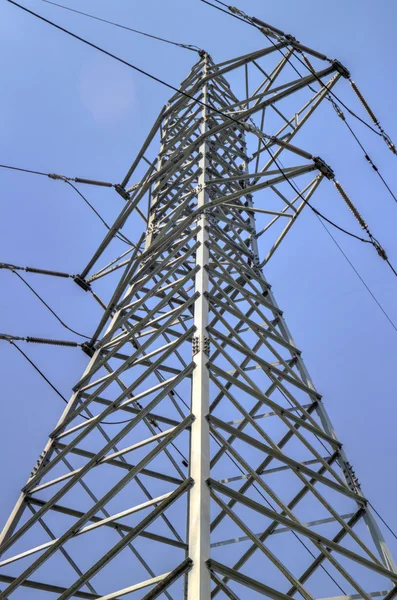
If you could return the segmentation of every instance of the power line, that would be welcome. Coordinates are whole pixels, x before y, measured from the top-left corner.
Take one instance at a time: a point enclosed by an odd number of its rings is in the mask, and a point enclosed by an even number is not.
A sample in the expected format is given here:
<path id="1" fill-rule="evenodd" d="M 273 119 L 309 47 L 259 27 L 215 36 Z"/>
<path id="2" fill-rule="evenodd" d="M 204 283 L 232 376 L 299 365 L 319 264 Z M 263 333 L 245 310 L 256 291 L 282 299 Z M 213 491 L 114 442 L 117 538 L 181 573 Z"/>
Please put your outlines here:
<path id="1" fill-rule="evenodd" d="M 8 165 L 0 164 L 0 168 L 32 174 L 34 174 L 47 177 L 54 180 L 68 181 L 72 181 L 78 183 L 93 185 L 101 187 L 118 187 L 117 184 L 113 184 L 113 183 L 76 177 L 74 178 L 52 173 L 47 173 L 35 170 L 29 169 Z"/>
<path id="2" fill-rule="evenodd" d="M 125 60 L 76 34 L 36 13 L 12 0 L 6 0 L 10 3 L 18 7 L 24 11 L 49 24 L 59 30 L 65 33 L 87 45 L 112 58 L 121 63 L 146 76 L 156 82 L 159 83 L 180 94 L 191 99 L 195 99 L 192 96 L 180 90 L 175 86 L 166 82 L 144 70 Z M 202 101 L 196 99 L 200 104 L 205 105 Z"/>
<path id="3" fill-rule="evenodd" d="M 378 512 L 370 501 L 368 501 L 368 503 L 389 531 L 394 537 L 395 538 L 397 539 L 397 535 L 396 534 Z"/>
<path id="4" fill-rule="evenodd" d="M 41 172 L 39 171 L 22 168 L 13 166 L 0 164 L 0 168 L 6 169 L 23 172 L 33 174 L 44 176 L 48 177 L 50 175 L 47 173 Z"/>
<path id="5" fill-rule="evenodd" d="M 64 403 L 68 404 L 68 401 L 65 397 L 40 369 L 29 357 L 15 342 L 13 339 L 7 339 L 12 346 L 16 348 L 36 371 L 62 400 Z M 132 418 L 121 421 L 100 421 L 99 424 L 106 424 L 110 425 L 117 424 L 123 424 L 131 421 Z M 90 420 L 92 418 L 79 413 L 79 416 L 86 420 Z"/>
<path id="6" fill-rule="evenodd" d="M 46 173 L 34 170 L 28 169 L 7 165 L 0 164 L 0 168 L 8 169 L 13 171 L 29 173 L 48 177 L 54 180 L 59 180 L 70 185 L 96 215 L 107 229 L 110 230 L 110 227 L 100 214 L 88 200 L 72 182 L 89 184 L 101 187 L 113 187 L 117 189 L 121 189 L 118 185 L 107 182 L 77 178 L 79 177 L 73 178 L 51 173 Z M 127 244 L 131 246 L 135 246 L 123 233 L 118 233 L 115 237 Z"/>
<path id="7" fill-rule="evenodd" d="M 397 332 L 397 327 L 368 285 L 348 257 L 344 251 L 335 238 L 329 230 L 323 221 L 321 216 L 315 208 L 313 212 L 314 212 L 318 220 L 332 240 L 354 272 L 366 289 L 396 332 Z M 296 188 L 297 193 L 299 193 L 300 197 L 312 208 L 310 204 L 302 195 L 299 189 Z M 394 271 L 393 267 L 389 264 L 393 271 Z M 369 243 L 368 240 L 362 240 Z"/>
<path id="8" fill-rule="evenodd" d="M 130 27 L 87 13 L 50 1 L 51 0 L 40 0 L 46 3 L 71 12 L 79 14 L 98 21 L 103 22 L 122 29 L 147 37 L 172 45 L 198 53 L 202 51 L 198 46 L 187 44 L 180 43 L 173 41 L 151 34 Z"/>
<path id="9" fill-rule="evenodd" d="M 108 224 L 94 207 L 83 194 L 79 191 L 77 187 L 73 185 L 70 181 L 64 181 L 70 185 L 96 215 L 107 229 L 108 230 L 112 229 Z M 128 245 L 133 246 L 135 245 L 122 234 L 118 233 L 115 237 L 116 237 L 121 241 Z"/>
<path id="10" fill-rule="evenodd" d="M 381 180 L 384 185 L 395 202 L 397 203 L 397 198 L 384 178 L 380 172 L 379 168 L 373 162 L 363 144 L 360 140 L 347 120 L 346 117 L 337 105 L 330 99 L 332 105 L 335 111 L 339 117 L 345 124 L 354 139 L 364 153 L 365 158 L 372 168 L 376 173 Z"/>
<path id="11" fill-rule="evenodd" d="M 350 266 L 373 299 L 387 319 L 390 323 L 394 330 L 397 332 L 397 327 L 392 320 L 386 311 L 380 303 L 368 285 L 348 257 L 335 238 L 323 222 L 318 216 L 319 221 L 333 241 Z"/>
<path id="12" fill-rule="evenodd" d="M 55 392 L 65 403 L 68 403 L 67 399 L 62 394 L 37 366 L 13 340 L 9 340 L 12 346 L 16 348 L 24 357 L 39 374 Z"/>
<path id="13" fill-rule="evenodd" d="M 31 291 L 39 300 L 53 315 L 64 328 L 75 334 L 88 340 L 92 339 L 91 338 L 73 329 L 66 324 L 59 316 L 47 303 L 35 290 L 16 270 L 11 270 Z"/>

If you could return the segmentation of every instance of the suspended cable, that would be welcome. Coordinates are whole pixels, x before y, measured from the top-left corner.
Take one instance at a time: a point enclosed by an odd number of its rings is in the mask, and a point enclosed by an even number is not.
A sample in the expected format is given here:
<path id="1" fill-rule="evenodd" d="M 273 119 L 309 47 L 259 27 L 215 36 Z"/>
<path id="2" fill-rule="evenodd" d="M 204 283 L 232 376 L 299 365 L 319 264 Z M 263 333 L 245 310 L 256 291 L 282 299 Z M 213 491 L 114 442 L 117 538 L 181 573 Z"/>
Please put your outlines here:
<path id="1" fill-rule="evenodd" d="M 337 104 L 330 99 L 332 105 L 336 113 L 342 121 L 343 121 L 353 137 L 363 152 L 366 160 L 379 177 L 393 199 L 397 204 L 397 198 L 384 178 L 381 174 L 378 167 L 374 163 L 370 157 L 367 151 L 360 140 L 347 120 L 345 115 L 340 109 Z"/>
<path id="2" fill-rule="evenodd" d="M 77 177 L 75 178 L 65 176 L 54 173 L 47 173 L 35 170 L 28 169 L 9 165 L 0 164 L 0 168 L 32 174 L 43 176 L 50 178 L 54 180 L 70 181 L 104 187 L 118 187 L 118 185 L 113 183 L 82 178 Z"/>
<path id="3" fill-rule="evenodd" d="M 360 241 L 364 243 L 373 243 L 369 240 L 367 240 L 343 228 L 334 222 L 329 219 L 319 211 L 305 198 L 296 185 L 291 182 L 278 162 L 268 147 L 265 144 L 265 148 L 282 176 L 287 181 L 294 191 L 298 196 L 316 215 L 320 217 L 326 221 L 331 225 L 341 231 L 347 235 Z"/>
<path id="4" fill-rule="evenodd" d="M 396 534 L 387 523 L 375 508 L 371 502 L 369 500 L 368 503 L 376 514 L 386 527 L 389 531 L 394 537 L 396 539 L 397 539 L 397 535 Z"/>
<path id="5" fill-rule="evenodd" d="M 106 19 L 71 8 L 48 0 L 40 0 L 46 3 L 71 12 L 79 14 L 98 21 L 103 22 L 122 29 L 147 37 L 172 45 L 198 53 L 202 51 L 198 46 L 187 44 L 179 43 L 132 28 Z"/>
<path id="6" fill-rule="evenodd" d="M 0 339 L 6 339 L 11 345 L 17 349 L 46 382 L 61 399 L 64 403 L 68 404 L 68 401 L 65 397 L 47 377 L 40 369 L 28 356 L 14 341 L 17 340 L 25 341 L 28 339 L 13 337 L 12 336 L 4 337 L 0 335 Z M 98 424 L 106 424 L 110 425 L 117 424 L 123 424 L 131 421 L 132 418 L 121 421 L 112 421 L 110 422 L 106 421 L 102 421 Z M 79 413 L 79 416 L 86 420 L 90 420 L 92 418 Z"/>
<path id="7" fill-rule="evenodd" d="M 110 227 L 98 212 L 72 182 L 88 184 L 103 187 L 114 187 L 118 191 L 124 192 L 119 184 L 114 184 L 107 182 L 77 178 L 72 178 L 61 175 L 32 170 L 6 165 L 0 165 L 0 168 L 10 169 L 11 170 L 44 176 L 48 177 L 55 180 L 60 180 L 70 185 L 80 196 L 89 207 L 97 216 L 109 231 Z M 134 247 L 135 245 L 125 236 L 119 232 L 115 237 L 127 244 Z"/>
<path id="8" fill-rule="evenodd" d="M 13 166 L 0 164 L 0 168 L 17 171 L 44 176 L 49 177 L 48 173 L 41 172 L 39 171 L 22 168 Z"/>
<path id="9" fill-rule="evenodd" d="M 377 305 L 389 322 L 395 331 L 397 332 L 397 327 L 392 320 L 386 311 L 380 303 L 370 288 L 346 254 L 332 234 L 328 229 L 321 219 L 319 217 L 319 221 L 326 231 L 345 259 L 353 270 Z"/>
<path id="10" fill-rule="evenodd" d="M 127 66 L 140 73 L 172 90 L 179 93 L 184 96 L 193 99 L 195 99 L 187 93 L 180 90 L 175 86 L 166 82 L 144 70 L 125 60 L 76 34 L 42 16 L 19 4 L 13 0 L 6 0 L 10 3 L 16 6 L 24 11 L 49 24 L 59 30 L 63 32 L 106 55 Z M 204 106 L 205 104 L 197 99 L 194 100 Z"/>
<path id="11" fill-rule="evenodd" d="M 89 207 L 96 215 L 107 229 L 110 230 L 111 228 L 94 207 L 80 191 L 77 187 L 72 184 L 69 180 L 64 181 L 72 187 L 75 191 L 84 201 Z M 129 240 L 123 234 L 119 232 L 114 236 L 127 245 L 134 246 L 134 244 Z"/>
<path id="12" fill-rule="evenodd" d="M 12 270 L 13 273 L 25 284 L 40 301 L 53 315 L 64 328 L 75 334 L 88 340 L 90 340 L 90 337 L 80 333 L 67 325 L 58 315 L 47 303 L 22 276 L 16 270 Z"/>

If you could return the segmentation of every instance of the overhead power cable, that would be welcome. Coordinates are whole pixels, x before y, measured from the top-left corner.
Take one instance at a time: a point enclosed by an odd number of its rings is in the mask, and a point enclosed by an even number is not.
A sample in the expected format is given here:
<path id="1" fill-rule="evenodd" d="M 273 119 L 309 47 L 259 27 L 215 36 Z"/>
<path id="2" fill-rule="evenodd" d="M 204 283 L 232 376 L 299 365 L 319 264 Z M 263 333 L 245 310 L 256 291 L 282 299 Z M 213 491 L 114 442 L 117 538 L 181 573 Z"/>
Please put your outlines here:
<path id="1" fill-rule="evenodd" d="M 79 14 L 98 21 L 132 32 L 143 36 L 157 40 L 162 42 L 198 53 L 203 51 L 197 46 L 193 45 L 180 43 L 173 41 L 151 34 L 102 18 L 98 17 L 98 16 L 87 13 L 53 2 L 49 0 L 40 0 L 43 2 L 74 13 Z"/>
<path id="2" fill-rule="evenodd" d="M 47 173 L 13 166 L 0 164 L 0 168 L 44 176 L 54 180 L 59 180 L 64 182 L 71 186 L 74 190 L 97 216 L 108 230 L 110 230 L 110 226 L 105 221 L 100 214 L 88 200 L 72 182 L 92 185 L 102 187 L 112 187 L 124 195 L 124 191 L 119 184 L 114 184 L 107 182 L 86 179 L 77 177 L 75 178 L 68 177 L 52 173 Z M 116 236 L 122 242 L 134 247 L 134 244 L 123 234 L 119 232 Z"/>
<path id="3" fill-rule="evenodd" d="M 393 199 L 397 204 L 397 198 L 384 178 L 380 172 L 379 168 L 373 162 L 363 144 L 349 123 L 345 115 L 340 109 L 336 103 L 331 100 L 331 102 L 336 113 L 339 117 L 345 124 L 352 136 L 363 152 L 366 160 L 379 177 Z"/>
<path id="4" fill-rule="evenodd" d="M 361 275 L 337 241 L 321 219 L 321 218 L 317 216 L 319 221 L 326 231 L 345 259 L 355 273 L 370 295 L 391 325 L 397 333 L 397 327 L 377 298 Z"/>
<path id="5" fill-rule="evenodd" d="M 103 187 L 117 187 L 117 184 L 83 178 L 76 177 L 76 178 L 69 177 L 53 173 L 47 173 L 35 170 L 28 169 L 9 165 L 0 164 L 0 168 L 33 174 L 47 177 L 54 180 L 71 181 L 78 183 L 88 184 Z"/>
<path id="6" fill-rule="evenodd" d="M 53 315 L 64 328 L 75 334 L 88 340 L 92 339 L 91 338 L 73 329 L 66 324 L 59 316 L 48 304 L 35 290 L 16 270 L 11 270 L 40 301 Z"/>
<path id="7" fill-rule="evenodd" d="M 0 334 L 0 339 L 6 339 L 11 345 L 17 349 L 20 353 L 30 364 L 36 371 L 62 400 L 64 403 L 68 404 L 68 401 L 65 397 L 40 369 L 28 356 L 15 342 L 17 340 L 24 340 L 24 338 L 19 338 L 10 336 L 6 337 L 2 337 Z M 131 418 L 121 421 L 102 421 L 98 424 L 106 424 L 110 425 L 117 424 L 123 424 L 131 421 Z M 88 420 L 92 418 L 87 416 L 80 413 L 79 414 L 83 419 Z"/>
<path id="8" fill-rule="evenodd" d="M 396 539 L 397 539 L 397 535 L 391 528 L 378 512 L 370 501 L 368 501 L 368 503 L 376 514 L 386 527 L 389 531 L 394 537 Z"/>
<path id="9" fill-rule="evenodd" d="M 64 181 L 74 189 L 74 190 L 83 200 L 96 215 L 100 220 L 106 228 L 108 230 L 112 229 L 111 228 L 108 223 L 104 220 L 100 214 L 82 193 L 78 189 L 71 181 L 68 180 Z M 124 243 L 130 246 L 134 246 L 134 244 L 123 234 L 120 232 L 116 234 L 117 238 Z"/>
<path id="10" fill-rule="evenodd" d="M 342 255 L 356 275 L 379 308 L 391 325 L 397 333 L 397 327 L 391 318 L 377 298 L 374 293 L 351 261 L 329 229 L 327 227 L 321 217 L 317 214 L 315 209 L 314 211 L 319 222 L 325 230 Z M 319 440 L 320 443 L 325 447 L 323 443 Z M 363 241 L 368 242 L 368 239 Z"/>

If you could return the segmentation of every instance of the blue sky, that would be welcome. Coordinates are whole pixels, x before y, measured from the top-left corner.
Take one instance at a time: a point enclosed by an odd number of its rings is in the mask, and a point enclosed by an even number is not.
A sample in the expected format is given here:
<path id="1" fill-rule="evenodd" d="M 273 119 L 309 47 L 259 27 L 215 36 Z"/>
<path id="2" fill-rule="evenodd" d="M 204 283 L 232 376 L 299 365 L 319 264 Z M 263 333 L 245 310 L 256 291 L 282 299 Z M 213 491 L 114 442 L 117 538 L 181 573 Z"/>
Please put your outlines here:
<path id="1" fill-rule="evenodd" d="M 160 109 L 170 95 L 168 90 L 29 16 L 5 1 L 0 4 L 0 59 L 2 78 L 0 101 L 0 163 L 75 176 L 121 181 Z M 306 213 L 269 264 L 266 273 L 299 347 L 368 497 L 396 531 L 394 472 L 397 452 L 395 363 L 397 335 L 312 214 Z M 326 4 L 292 0 L 273 2 L 245 0 L 243 10 L 295 35 L 302 42 L 346 63 L 389 135 L 396 141 L 395 100 L 397 91 L 394 38 L 397 9 L 392 0 L 374 4 L 368 0 Z M 74 272 L 80 271 L 104 233 L 104 228 L 68 185 L 43 178 L 0 170 L 2 193 L 0 231 L 0 261 Z M 5 492 L 0 497 L 0 518 L 4 521 L 63 407 L 61 402 L 9 344 L 0 342 L 0 375 L 2 383 L 0 468 Z M 261 47 L 263 39 L 249 28 L 196 0 L 116 1 L 69 0 L 67 5 L 168 38 L 206 48 L 217 62 Z M 383 243 L 393 263 L 397 264 L 396 224 L 397 206 L 384 189 L 341 124 L 328 107 L 319 123 L 317 134 L 299 138 L 299 143 L 331 164 L 378 239 Z M 25 5 L 173 84 L 178 86 L 196 59 L 194 54 L 68 13 L 37 0 L 24 0 Z M 0 331 L 22 336 L 31 335 L 72 339 L 10 271 L 0 271 L 2 291 L 0 298 Z M 100 315 L 90 298 L 72 282 L 30 275 L 30 281 L 70 326 L 89 335 Z M 396 324 L 397 280 L 371 248 L 332 232 Z M 86 365 L 86 356 L 78 350 L 28 346 L 22 346 L 66 396 Z M 352 121 L 376 165 L 397 193 L 394 175 L 397 160 L 380 140 Z M 361 233 L 337 194 L 326 192 L 316 196 L 315 205 L 343 226 Z M 87 196 L 110 222 L 123 202 L 114 192 L 86 188 Z M 358 111 L 360 107 L 346 82 L 342 83 L 337 93 Z M 397 542 L 385 534 L 397 556 Z"/>

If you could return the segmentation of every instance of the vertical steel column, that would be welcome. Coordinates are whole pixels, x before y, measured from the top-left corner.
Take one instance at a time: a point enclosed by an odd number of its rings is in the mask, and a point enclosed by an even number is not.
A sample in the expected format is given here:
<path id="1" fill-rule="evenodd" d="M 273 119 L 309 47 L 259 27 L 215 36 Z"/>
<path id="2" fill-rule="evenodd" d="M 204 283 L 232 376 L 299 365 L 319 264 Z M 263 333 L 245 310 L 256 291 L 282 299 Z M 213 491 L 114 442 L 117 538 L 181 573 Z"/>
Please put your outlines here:
<path id="1" fill-rule="evenodd" d="M 200 229 L 197 238 L 200 243 L 196 256 L 196 265 L 201 266 L 195 277 L 195 291 L 201 293 L 194 305 L 194 322 L 196 329 L 193 348 L 195 367 L 192 377 L 192 409 L 195 419 L 191 427 L 190 472 L 195 484 L 190 492 L 189 511 L 189 555 L 193 562 L 193 566 L 188 576 L 188 600 L 210 600 L 210 574 L 206 562 L 210 556 L 210 498 L 207 480 L 210 475 L 210 459 L 209 426 L 206 416 L 209 412 L 209 376 L 207 367 L 208 357 L 206 343 L 208 319 L 208 300 L 205 294 L 208 289 L 208 274 L 206 269 L 209 259 L 208 249 L 206 243 L 208 239 L 207 224 L 207 217 L 204 210 L 199 221 Z M 201 156 L 197 193 L 198 207 L 203 207 L 208 201 L 208 195 L 205 186 L 207 180 L 208 146 L 205 140 L 200 149 Z M 204 105 L 202 113 L 203 119 L 201 131 L 206 133 L 208 125 L 208 108 Z M 207 104 L 208 94 L 207 82 L 203 88 L 203 102 Z M 208 56 L 205 54 L 203 76 L 206 77 L 208 69 Z"/>

